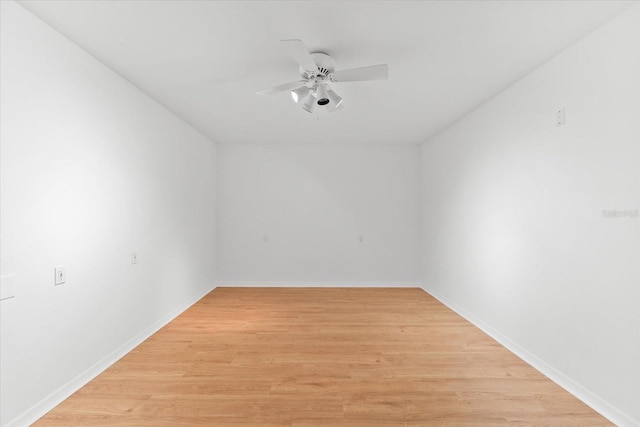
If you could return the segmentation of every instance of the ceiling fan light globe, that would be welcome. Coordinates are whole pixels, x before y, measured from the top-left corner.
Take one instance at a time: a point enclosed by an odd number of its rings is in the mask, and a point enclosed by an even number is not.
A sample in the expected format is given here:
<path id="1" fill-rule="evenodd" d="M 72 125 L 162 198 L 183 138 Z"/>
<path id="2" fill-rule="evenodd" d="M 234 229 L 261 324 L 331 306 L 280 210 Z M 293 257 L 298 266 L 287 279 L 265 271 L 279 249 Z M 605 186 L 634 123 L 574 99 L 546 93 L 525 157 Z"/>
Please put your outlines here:
<path id="1" fill-rule="evenodd" d="M 330 99 L 328 98 L 327 89 L 325 85 L 320 85 L 317 90 L 316 94 L 317 98 L 317 104 L 322 106 L 330 103 Z"/>
<path id="2" fill-rule="evenodd" d="M 297 103 L 303 99 L 308 95 L 310 91 L 308 87 L 304 86 L 298 88 L 291 91 L 291 94 L 293 101 Z"/>
<path id="3" fill-rule="evenodd" d="M 302 108 L 308 112 L 311 113 L 313 112 L 315 105 L 315 99 L 313 95 L 309 95 L 303 105 Z"/>
<path id="4" fill-rule="evenodd" d="M 328 90 L 327 91 L 327 95 L 331 103 L 333 104 L 334 108 L 338 108 L 342 103 L 344 99 L 337 94 L 331 89 Z"/>

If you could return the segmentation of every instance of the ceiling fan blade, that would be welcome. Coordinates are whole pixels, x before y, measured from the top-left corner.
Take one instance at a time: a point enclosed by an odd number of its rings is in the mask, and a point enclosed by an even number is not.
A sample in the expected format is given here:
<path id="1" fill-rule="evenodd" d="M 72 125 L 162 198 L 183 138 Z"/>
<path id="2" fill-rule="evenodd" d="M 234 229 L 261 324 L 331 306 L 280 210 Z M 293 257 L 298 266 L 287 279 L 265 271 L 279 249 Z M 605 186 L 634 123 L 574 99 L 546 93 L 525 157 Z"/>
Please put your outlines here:
<path id="1" fill-rule="evenodd" d="M 290 90 L 298 88 L 304 85 L 307 81 L 301 80 L 298 81 L 287 83 L 256 92 L 256 95 L 271 95 Z"/>
<path id="2" fill-rule="evenodd" d="M 381 64 L 379 65 L 375 65 L 336 71 L 332 73 L 333 81 L 338 82 L 369 81 L 374 80 L 388 80 L 389 77 L 387 64 Z"/>
<path id="3" fill-rule="evenodd" d="M 289 53 L 294 60 L 305 70 L 310 72 L 317 71 L 318 68 L 315 62 L 301 40 L 297 39 L 290 39 L 286 40 L 281 40 L 285 45 Z"/>

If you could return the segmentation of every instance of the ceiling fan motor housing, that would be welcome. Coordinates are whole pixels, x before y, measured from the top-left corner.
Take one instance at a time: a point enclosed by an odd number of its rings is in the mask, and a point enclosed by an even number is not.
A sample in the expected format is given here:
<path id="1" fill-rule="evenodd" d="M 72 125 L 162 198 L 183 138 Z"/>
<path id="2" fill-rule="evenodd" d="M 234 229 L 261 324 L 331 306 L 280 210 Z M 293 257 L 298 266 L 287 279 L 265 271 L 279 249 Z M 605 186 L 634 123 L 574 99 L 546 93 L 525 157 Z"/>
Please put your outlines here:
<path id="1" fill-rule="evenodd" d="M 318 69 L 310 71 L 311 70 L 306 70 L 300 66 L 300 73 L 302 77 L 309 79 L 316 77 L 321 77 L 326 78 L 335 71 L 335 62 L 332 57 L 325 53 L 321 52 L 316 52 L 310 54 Z"/>

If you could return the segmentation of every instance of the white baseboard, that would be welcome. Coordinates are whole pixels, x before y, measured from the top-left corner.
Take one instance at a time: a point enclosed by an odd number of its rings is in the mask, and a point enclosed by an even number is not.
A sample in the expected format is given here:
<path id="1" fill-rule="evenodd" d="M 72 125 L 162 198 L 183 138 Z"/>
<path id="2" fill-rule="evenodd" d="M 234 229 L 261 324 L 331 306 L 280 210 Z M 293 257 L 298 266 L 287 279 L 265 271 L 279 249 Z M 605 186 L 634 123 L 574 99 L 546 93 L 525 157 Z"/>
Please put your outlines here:
<path id="1" fill-rule="evenodd" d="M 598 396 L 571 378 L 554 368 L 543 360 L 536 356 L 470 313 L 466 310 L 449 301 L 437 292 L 424 285 L 422 289 L 452 310 L 473 324 L 510 351 L 540 372 L 613 423 L 621 427 L 640 427 L 640 420 L 636 420 Z"/>
<path id="2" fill-rule="evenodd" d="M 211 287 L 195 295 L 186 302 L 165 316 L 154 323 L 148 328 L 137 335 L 89 368 L 50 394 L 23 413 L 7 423 L 5 427 L 21 427 L 28 426 L 36 421 L 112 365 L 183 312 L 213 290 L 216 286 Z"/>
<path id="3" fill-rule="evenodd" d="M 355 287 L 389 287 L 402 288 L 409 287 L 413 288 L 422 286 L 420 282 L 350 282 L 335 282 L 331 281 L 327 282 L 286 281 L 221 281 L 216 283 L 216 287 Z"/>

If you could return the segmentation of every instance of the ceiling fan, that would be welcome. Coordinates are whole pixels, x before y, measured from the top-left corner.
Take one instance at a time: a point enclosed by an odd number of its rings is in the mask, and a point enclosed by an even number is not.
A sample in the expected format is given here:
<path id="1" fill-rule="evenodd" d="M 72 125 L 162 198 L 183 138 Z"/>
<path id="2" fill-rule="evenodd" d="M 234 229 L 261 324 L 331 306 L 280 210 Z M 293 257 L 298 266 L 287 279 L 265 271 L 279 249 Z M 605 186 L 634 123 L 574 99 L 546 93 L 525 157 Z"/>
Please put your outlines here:
<path id="1" fill-rule="evenodd" d="M 317 105 L 324 106 L 330 113 L 341 108 L 343 100 L 331 87 L 331 83 L 380 80 L 388 80 L 388 64 L 383 64 L 335 71 L 335 61 L 328 54 L 321 52 L 310 53 L 306 48 L 301 40 L 295 39 L 281 40 L 285 45 L 293 59 L 299 64 L 299 73 L 303 79 L 287 83 L 257 92 L 258 95 L 270 95 L 290 91 L 294 102 L 300 104 L 304 110 L 312 113 Z"/>

